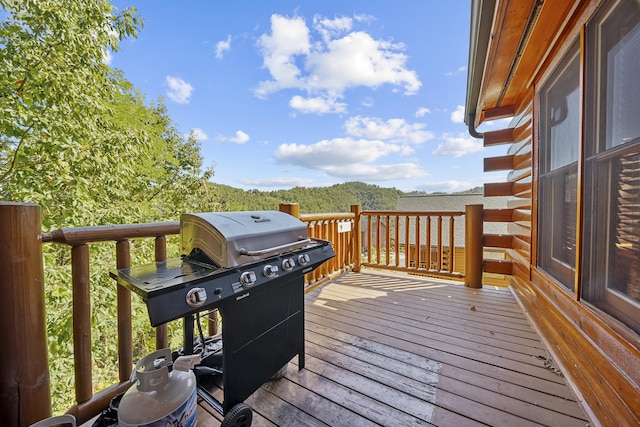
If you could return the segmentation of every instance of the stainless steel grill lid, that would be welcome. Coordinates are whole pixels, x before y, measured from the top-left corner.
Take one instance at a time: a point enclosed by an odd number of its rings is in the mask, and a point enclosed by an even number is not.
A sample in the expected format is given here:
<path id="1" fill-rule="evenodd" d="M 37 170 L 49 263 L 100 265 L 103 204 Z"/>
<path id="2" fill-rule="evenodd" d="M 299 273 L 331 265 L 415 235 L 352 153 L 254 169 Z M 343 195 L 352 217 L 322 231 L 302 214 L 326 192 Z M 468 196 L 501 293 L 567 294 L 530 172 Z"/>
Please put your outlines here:
<path id="1" fill-rule="evenodd" d="M 258 261 L 274 255 L 280 254 L 301 248 L 310 243 L 306 224 L 293 216 L 279 211 L 244 211 L 240 212 L 218 212 L 182 214 L 180 219 L 181 251 L 184 256 L 192 256 L 200 250 L 220 267 L 227 268 Z"/>

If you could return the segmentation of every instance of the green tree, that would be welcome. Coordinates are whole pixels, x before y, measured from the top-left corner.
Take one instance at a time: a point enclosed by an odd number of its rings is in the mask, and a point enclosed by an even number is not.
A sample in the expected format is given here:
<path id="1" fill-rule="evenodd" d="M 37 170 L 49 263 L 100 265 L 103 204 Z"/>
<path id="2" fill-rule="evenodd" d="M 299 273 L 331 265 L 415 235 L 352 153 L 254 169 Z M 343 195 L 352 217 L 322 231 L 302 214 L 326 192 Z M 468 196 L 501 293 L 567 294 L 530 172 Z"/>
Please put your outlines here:
<path id="1" fill-rule="evenodd" d="M 74 166 L 91 159 L 95 167 L 104 166 L 121 156 L 129 147 L 124 142 L 127 135 L 117 134 L 99 119 L 109 112 L 111 103 L 126 84 L 105 62 L 106 52 L 118 50 L 118 42 L 125 37 L 136 35 L 141 23 L 133 7 L 117 13 L 107 0 L 0 0 L 3 16 L 0 26 L 0 169 L 0 198 L 5 200 L 28 201 L 43 204 L 46 213 L 53 207 L 49 202 L 54 194 L 68 193 L 79 203 L 91 196 L 79 197 L 91 183 L 82 181 L 89 179 L 82 168 Z M 107 141 L 124 150 L 102 151 L 109 156 L 98 156 L 95 149 L 96 141 Z"/>
<path id="2" fill-rule="evenodd" d="M 135 36 L 142 23 L 133 8 L 117 12 L 106 0 L 0 0 L 0 200 L 38 203 L 43 207 L 43 230 L 47 231 L 61 227 L 176 220 L 180 212 L 196 210 L 205 205 L 211 210 L 216 208 L 206 183 L 213 173 L 210 168 L 204 171 L 198 142 L 193 137 L 183 138 L 171 120 L 161 99 L 148 105 L 143 96 L 130 85 L 119 71 L 111 69 L 105 62 L 105 52 L 118 50 L 118 44 L 124 37 Z M 45 244 L 44 252 L 48 334 L 54 409 L 63 413 L 73 402 L 72 367 L 70 261 L 68 248 Z M 106 271 L 113 266 L 113 248 L 108 245 L 91 245 L 92 334 L 95 390 L 117 382 L 115 323 L 115 285 Z M 145 306 L 134 297 L 133 301 L 136 359 L 153 349 Z M 133 263 L 150 262 L 154 250 L 147 244 L 134 242 Z M 174 241 L 169 250 L 170 256 L 177 256 Z"/>

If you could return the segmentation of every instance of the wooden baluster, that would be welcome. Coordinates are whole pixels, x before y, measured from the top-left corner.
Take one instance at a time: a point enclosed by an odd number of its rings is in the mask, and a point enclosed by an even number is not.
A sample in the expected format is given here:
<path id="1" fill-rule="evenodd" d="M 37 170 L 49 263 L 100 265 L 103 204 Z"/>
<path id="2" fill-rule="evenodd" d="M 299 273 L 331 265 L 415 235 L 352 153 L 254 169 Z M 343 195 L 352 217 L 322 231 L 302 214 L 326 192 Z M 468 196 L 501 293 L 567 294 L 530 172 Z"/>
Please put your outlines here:
<path id="1" fill-rule="evenodd" d="M 169 347 L 168 340 L 168 332 L 166 323 L 155 328 L 155 333 L 156 349 L 161 349 Z M 166 261 L 167 257 L 166 248 L 167 250 L 166 236 L 157 236 L 155 239 L 155 261 L 158 262 Z"/>
<path id="2" fill-rule="evenodd" d="M 454 221 L 455 221 L 453 216 L 450 217 L 449 236 L 449 240 L 450 244 L 449 251 L 449 266 L 448 271 L 453 272 L 455 268 L 455 262 L 454 264 L 455 259 L 454 226 Z"/>
<path id="3" fill-rule="evenodd" d="M 133 362 L 132 330 L 131 307 L 131 291 L 118 284 L 117 287 L 117 311 L 118 347 L 119 380 L 122 382 L 130 378 Z M 117 269 L 130 268 L 130 244 L 128 240 L 121 240 L 116 243 L 116 263 Z"/>
<path id="4" fill-rule="evenodd" d="M 341 249 L 341 256 L 340 260 L 337 264 L 337 269 L 341 269 L 348 265 L 348 259 L 349 259 L 348 255 L 349 241 L 348 242 L 349 232 L 338 233 L 338 240 L 340 241 Z M 346 220 L 345 222 L 350 222 L 350 220 Z"/>
<path id="5" fill-rule="evenodd" d="M 351 212 L 354 213 L 354 224 L 352 232 L 352 243 L 351 247 L 352 253 L 352 261 L 354 265 L 353 271 L 357 272 L 361 271 L 362 238 L 361 229 L 361 205 L 351 205 Z"/>
<path id="6" fill-rule="evenodd" d="M 77 403 L 83 403 L 92 398 L 92 361 L 91 338 L 91 318 L 89 276 L 89 247 L 85 244 L 72 247 L 72 258 L 73 330 L 74 352 L 75 387 L 76 399 Z"/>
<path id="7" fill-rule="evenodd" d="M 399 240 L 400 231 L 399 233 L 400 227 L 400 220 L 399 216 L 394 216 L 395 230 L 395 266 L 399 268 L 400 262 L 400 238 Z"/>
<path id="8" fill-rule="evenodd" d="M 405 218 L 405 267 L 408 268 L 410 267 L 411 259 L 411 254 L 410 231 L 410 217 L 407 215 Z"/>
<path id="9" fill-rule="evenodd" d="M 422 260 L 421 251 L 420 225 L 421 221 L 420 215 L 416 215 L 415 220 L 416 224 L 415 225 L 415 235 L 416 243 L 415 241 L 416 253 L 416 267 L 418 270 L 421 266 L 421 258 Z"/>
<path id="10" fill-rule="evenodd" d="M 443 253 L 442 232 L 442 216 L 438 216 L 437 228 L 438 236 L 437 234 L 438 242 L 438 265 L 437 267 L 438 271 L 442 271 L 443 265 Z"/>
<path id="11" fill-rule="evenodd" d="M 390 225 L 390 217 L 388 214 L 385 218 L 385 227 L 386 225 L 385 232 L 385 265 L 390 265 L 390 249 L 391 243 L 390 234 L 391 230 Z"/>
<path id="12" fill-rule="evenodd" d="M 333 240 L 332 240 L 337 247 L 337 250 L 335 250 L 336 255 L 331 261 L 330 275 L 338 269 L 339 269 L 342 262 L 343 250 L 343 241 L 341 233 L 339 232 L 341 220 L 337 219 L 333 221 L 334 230 L 333 231 Z"/>
<path id="13" fill-rule="evenodd" d="M 380 265 L 381 261 L 381 235 L 380 237 L 381 229 L 381 217 L 380 215 L 376 215 L 376 264 Z"/>
<path id="14" fill-rule="evenodd" d="M 367 230 L 367 256 L 368 264 L 372 262 L 371 252 L 372 246 L 372 217 L 371 215 L 367 215 L 367 225 L 368 223 Z"/>
<path id="15" fill-rule="evenodd" d="M 431 230 L 432 226 L 431 221 L 431 216 L 427 216 L 426 220 L 425 239 L 426 239 L 425 243 L 426 249 L 427 265 L 427 269 L 431 270 L 432 269 L 431 248 Z"/>
<path id="16" fill-rule="evenodd" d="M 327 222 L 323 220 L 324 221 L 320 221 L 320 227 L 319 231 L 321 240 L 322 239 L 328 239 L 327 224 Z M 315 270 L 314 271 L 314 281 L 317 281 L 321 279 L 324 275 L 325 266 L 323 265 Z"/>

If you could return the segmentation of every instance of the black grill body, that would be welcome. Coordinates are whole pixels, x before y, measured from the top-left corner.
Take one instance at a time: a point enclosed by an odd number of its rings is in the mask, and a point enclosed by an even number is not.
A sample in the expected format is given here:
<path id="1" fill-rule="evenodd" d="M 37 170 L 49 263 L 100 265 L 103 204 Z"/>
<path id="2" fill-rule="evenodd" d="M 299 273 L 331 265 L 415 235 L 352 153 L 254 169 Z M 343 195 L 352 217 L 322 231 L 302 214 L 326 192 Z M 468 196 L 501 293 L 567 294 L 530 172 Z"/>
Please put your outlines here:
<path id="1" fill-rule="evenodd" d="M 223 319 L 222 344 L 222 377 L 224 398 L 221 403 L 200 387 L 197 393 L 223 415 L 242 402 L 298 354 L 298 369 L 304 369 L 304 275 L 336 255 L 330 242 L 307 238 L 304 223 L 284 213 L 259 211 L 238 213 L 189 215 L 181 221 L 185 226 L 185 236 L 181 237 L 185 254 L 182 258 L 111 271 L 111 275 L 121 285 L 140 295 L 146 303 L 152 327 L 180 318 L 184 318 L 184 354 L 193 353 L 194 331 L 194 315 L 204 310 L 218 309 Z M 204 252 L 197 242 L 208 248 Z M 215 250 L 215 244 L 224 246 Z M 216 228 L 216 220 L 222 221 Z M 239 264 L 243 259 L 249 262 Z"/>

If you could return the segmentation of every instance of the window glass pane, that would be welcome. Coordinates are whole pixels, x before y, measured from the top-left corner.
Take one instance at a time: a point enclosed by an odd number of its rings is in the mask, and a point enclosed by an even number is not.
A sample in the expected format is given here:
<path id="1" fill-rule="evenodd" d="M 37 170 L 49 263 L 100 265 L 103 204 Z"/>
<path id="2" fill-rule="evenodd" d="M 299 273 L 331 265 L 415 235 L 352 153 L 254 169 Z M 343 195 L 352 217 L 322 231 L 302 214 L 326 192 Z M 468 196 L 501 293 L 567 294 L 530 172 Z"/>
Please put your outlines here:
<path id="1" fill-rule="evenodd" d="M 579 122 L 579 99 L 578 76 L 571 73 L 574 79 L 572 82 L 575 86 L 574 90 L 564 96 L 563 103 L 564 101 L 565 116 L 562 121 L 558 121 L 550 127 L 549 133 L 551 148 L 550 159 L 550 170 L 554 170 L 577 161 L 578 155 L 579 131 L 580 127 Z M 576 64 L 570 70 L 577 74 L 579 70 L 576 57 Z M 552 111 L 552 115 L 558 115 L 557 112 Z"/>
<path id="2" fill-rule="evenodd" d="M 623 155 L 611 161 L 613 184 L 613 191 L 615 199 L 612 218 L 612 226 L 614 233 L 612 244 L 613 255 L 610 261 L 610 279 L 607 283 L 609 288 L 630 297 L 636 301 L 640 301 L 640 153 Z"/>
<path id="3" fill-rule="evenodd" d="M 611 48 L 607 55 L 607 133 L 606 148 L 608 149 L 640 137 L 640 85 L 638 81 L 640 73 L 640 26 L 637 26 Z"/>
<path id="4" fill-rule="evenodd" d="M 558 282 L 572 291 L 574 287 L 574 279 L 576 247 L 577 193 L 577 164 L 580 133 L 579 47 L 576 41 L 569 51 L 540 90 L 540 105 L 539 152 L 541 168 L 539 186 L 538 233 L 538 267 L 546 272 Z"/>
<path id="5" fill-rule="evenodd" d="M 640 333 L 640 76 L 640 3 L 636 1 L 622 0 L 615 2 L 605 2 L 587 27 L 586 38 L 588 105 L 586 120 L 590 124 L 585 143 L 584 218 L 582 297 Z"/>

